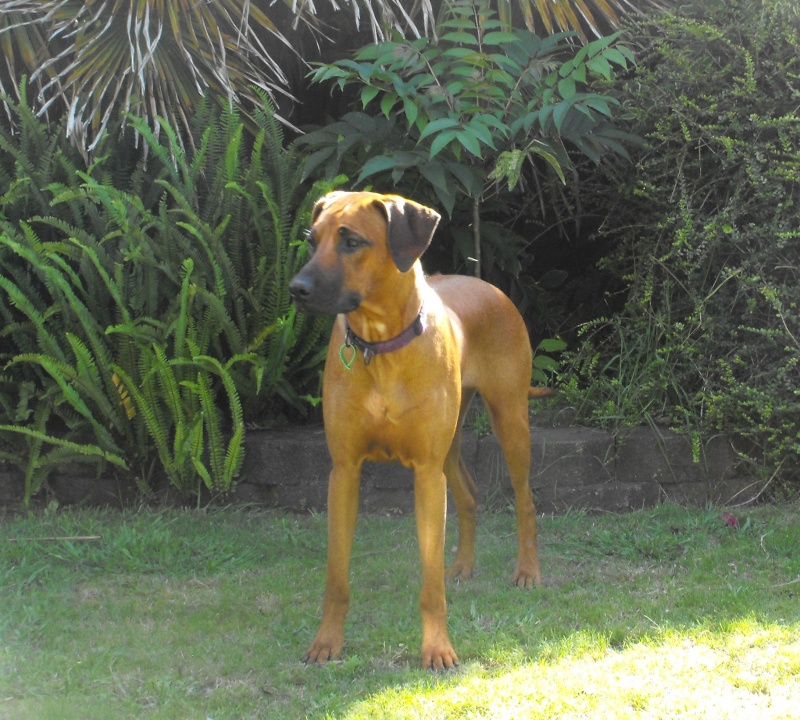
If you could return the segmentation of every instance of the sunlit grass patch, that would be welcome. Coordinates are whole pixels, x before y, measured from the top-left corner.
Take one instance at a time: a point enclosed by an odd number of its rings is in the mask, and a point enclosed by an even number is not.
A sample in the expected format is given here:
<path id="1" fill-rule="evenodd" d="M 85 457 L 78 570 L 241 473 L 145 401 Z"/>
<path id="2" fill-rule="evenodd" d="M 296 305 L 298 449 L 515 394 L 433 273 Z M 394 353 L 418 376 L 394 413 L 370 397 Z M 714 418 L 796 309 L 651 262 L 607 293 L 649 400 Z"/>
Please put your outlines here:
<path id="1" fill-rule="evenodd" d="M 380 717 L 405 718 L 589 718 L 699 718 L 722 717 L 747 710 L 754 718 L 794 718 L 800 705 L 800 682 L 797 672 L 798 652 L 797 627 L 768 627 L 749 620 L 738 629 L 724 628 L 694 632 L 673 632 L 617 650 L 599 643 L 558 657 L 550 657 L 490 672 L 479 663 L 470 664 L 453 675 L 382 691 L 353 706 L 344 717 L 351 720 Z"/>

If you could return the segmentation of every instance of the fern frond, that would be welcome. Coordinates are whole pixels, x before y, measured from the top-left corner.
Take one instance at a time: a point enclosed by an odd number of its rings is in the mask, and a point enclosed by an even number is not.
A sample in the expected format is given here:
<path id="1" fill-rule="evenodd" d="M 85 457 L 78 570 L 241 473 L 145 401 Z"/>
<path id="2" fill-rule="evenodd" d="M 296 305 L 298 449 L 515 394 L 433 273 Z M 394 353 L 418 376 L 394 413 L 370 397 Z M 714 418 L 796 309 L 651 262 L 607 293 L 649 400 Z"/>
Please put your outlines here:
<path id="1" fill-rule="evenodd" d="M 195 471 L 209 490 L 215 490 L 215 483 L 208 470 L 203 463 L 202 460 L 194 456 L 191 456 L 192 465 Z"/>
<path id="2" fill-rule="evenodd" d="M 10 303 L 20 311 L 28 318 L 35 329 L 39 349 L 45 354 L 64 360 L 65 354 L 56 339 L 46 326 L 45 315 L 31 302 L 26 293 L 7 277 L 0 275 L 0 287 L 7 293 Z"/>
<path id="3" fill-rule="evenodd" d="M 205 290 L 198 289 L 197 294 L 207 309 L 204 318 L 204 325 L 209 333 L 213 333 L 219 340 L 221 335 L 226 341 L 228 351 L 234 353 L 245 352 L 245 339 L 242 335 L 240 329 L 230 316 L 223 299 L 216 295 Z M 207 343 L 201 343 L 201 346 L 207 346 Z"/>
<path id="4" fill-rule="evenodd" d="M 157 396 L 152 393 L 144 393 L 136 385 L 128 373 L 123 368 L 112 364 L 111 369 L 120 379 L 128 394 L 133 398 L 139 415 L 143 419 L 148 431 L 154 442 L 155 448 L 165 472 L 170 476 L 173 468 L 173 463 L 169 453 L 169 444 L 162 415 L 158 410 Z"/>
<path id="5" fill-rule="evenodd" d="M 123 432 L 125 431 L 125 424 L 121 415 L 116 406 L 111 402 L 103 389 L 106 383 L 98 370 L 97 365 L 88 347 L 76 336 L 72 333 L 66 333 L 67 338 L 75 358 L 76 381 L 80 387 L 82 394 L 92 401 L 97 408 L 99 417 L 106 419 L 108 424 Z"/>
<path id="6" fill-rule="evenodd" d="M 162 117 L 158 117 L 159 132 L 163 132 L 168 141 L 168 145 L 164 143 L 147 122 L 141 118 L 126 114 L 126 119 L 135 130 L 144 140 L 149 152 L 158 160 L 171 177 L 173 182 L 180 182 L 182 172 L 184 177 L 189 176 L 185 153 L 182 148 L 181 142 L 171 124 Z"/>
<path id="7" fill-rule="evenodd" d="M 83 257 L 88 258 L 102 281 L 105 289 L 113 301 L 116 309 L 125 324 L 131 324 L 131 317 L 127 306 L 122 296 L 121 288 L 116 279 L 109 274 L 103 262 L 101 261 L 97 251 L 87 243 L 83 243 L 76 238 L 72 236 L 71 241 L 79 250 Z"/>
<path id="8" fill-rule="evenodd" d="M 40 437 L 34 436 L 27 436 L 27 456 L 24 461 L 24 504 L 28 504 L 32 496 L 39 490 L 46 479 L 49 468 L 40 466 L 39 461 L 44 440 Z M 52 411 L 49 403 L 40 401 L 34 411 L 33 418 L 32 430 L 43 434 Z"/>
<path id="9" fill-rule="evenodd" d="M 238 476 L 244 460 L 244 446 L 245 428 L 243 424 L 236 425 L 226 452 L 221 485 L 225 492 L 229 492 L 234 488 L 236 479 Z"/>
<path id="10" fill-rule="evenodd" d="M 85 243 L 92 243 L 94 238 L 85 228 L 60 218 L 50 215 L 35 215 L 29 221 L 33 223 L 38 223 L 57 230 L 60 236 L 66 238 L 76 238 Z M 59 241 L 52 241 L 47 243 L 47 248 L 61 253 L 70 254 L 72 259 L 77 260 L 80 256 L 70 246 L 68 240 Z M 67 199 L 75 197 L 85 198 L 85 194 L 82 190 L 77 191 L 73 188 L 66 188 L 63 192 Z M 60 203 L 57 197 L 51 201 L 52 207 Z"/>
<path id="11" fill-rule="evenodd" d="M 217 261 L 218 252 L 214 249 L 219 246 L 219 239 L 224 233 L 230 218 L 225 216 L 217 226 L 211 229 L 208 225 L 203 229 L 191 223 L 179 221 L 175 224 L 188 232 L 189 235 L 197 240 L 205 256 L 204 260 L 213 278 L 213 291 L 221 297 L 225 296 L 226 290 L 221 269 Z"/>
<path id="12" fill-rule="evenodd" d="M 130 420 L 133 420 L 136 416 L 136 409 L 131 397 L 130 393 L 125 386 L 120 377 L 117 373 L 112 373 L 112 381 L 116 389 L 119 396 L 119 400 L 125 412 L 126 417 Z"/>
<path id="13" fill-rule="evenodd" d="M 202 177 L 205 173 L 206 169 L 212 162 L 210 156 L 213 157 L 213 150 L 215 143 L 216 134 L 210 118 L 203 126 L 203 131 L 200 137 L 200 142 L 195 144 L 196 148 L 190 163 L 190 171 L 192 178 Z"/>
<path id="14" fill-rule="evenodd" d="M 242 123 L 237 122 L 229 136 L 228 143 L 225 155 L 225 165 L 226 179 L 225 184 L 236 181 L 240 174 L 240 154 L 244 127 Z"/>
<path id="15" fill-rule="evenodd" d="M 189 323 L 190 283 L 191 275 L 195 264 L 191 258 L 186 258 L 182 264 L 181 270 L 182 280 L 179 301 L 179 309 L 175 327 L 174 340 L 174 357 L 183 357 L 185 353 L 186 340 Z"/>
<path id="16" fill-rule="evenodd" d="M 186 443 L 183 449 L 182 456 L 188 465 L 191 459 L 196 459 L 202 461 L 205 446 L 204 439 L 204 419 L 198 414 L 189 426 L 186 435 Z"/>
<path id="17" fill-rule="evenodd" d="M 91 395 L 95 394 L 95 389 L 84 385 L 75 368 L 66 363 L 42 354 L 30 354 L 15 356 L 9 364 L 16 364 L 20 362 L 33 362 L 47 372 L 50 377 L 54 380 L 60 391 L 60 395 L 77 414 L 88 422 L 98 440 L 102 446 L 118 450 L 118 445 L 103 420 L 97 418 L 84 399 L 84 394 Z"/>
<path id="18" fill-rule="evenodd" d="M 165 402 L 175 423 L 183 421 L 185 414 L 180 392 L 179 383 L 173 368 L 174 364 L 168 360 L 164 348 L 155 344 L 152 349 L 156 362 L 150 367 L 148 372 L 143 379 L 143 384 L 150 382 L 151 376 L 155 376 Z"/>
<path id="19" fill-rule="evenodd" d="M 128 465 L 124 458 L 114 453 L 108 451 L 96 445 L 89 445 L 77 443 L 72 441 L 50 435 L 46 433 L 32 428 L 10 425 L 0 425 L 0 431 L 11 432 L 21 434 L 32 438 L 43 443 L 46 443 L 69 449 L 79 455 L 97 457 L 109 462 L 123 469 L 128 470 Z"/>
<path id="20" fill-rule="evenodd" d="M 203 418 L 207 433 L 207 448 L 211 470 L 215 488 L 221 480 L 224 470 L 224 440 L 220 412 L 216 404 L 216 399 L 211 384 L 209 374 L 202 370 L 197 373 L 197 391 L 203 414 Z"/>

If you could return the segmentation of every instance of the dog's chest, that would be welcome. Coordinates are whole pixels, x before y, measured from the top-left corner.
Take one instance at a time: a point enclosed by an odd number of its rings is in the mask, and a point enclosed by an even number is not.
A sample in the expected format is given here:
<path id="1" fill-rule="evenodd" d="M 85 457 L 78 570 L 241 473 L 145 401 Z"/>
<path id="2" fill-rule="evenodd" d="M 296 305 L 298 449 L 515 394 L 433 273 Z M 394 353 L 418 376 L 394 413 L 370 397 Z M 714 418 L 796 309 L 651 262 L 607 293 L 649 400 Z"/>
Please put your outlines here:
<path id="1" fill-rule="evenodd" d="M 431 433 L 438 434 L 444 431 L 448 423 L 446 418 L 440 416 L 444 406 L 434 388 L 422 395 L 405 391 L 400 385 L 388 392 L 376 390 L 365 393 L 360 404 L 362 419 L 361 427 L 366 441 L 367 460 L 378 462 L 398 461 L 407 465 L 418 459 L 417 455 L 430 445 Z"/>
<path id="2" fill-rule="evenodd" d="M 387 430 L 414 423 L 414 416 L 420 409 L 418 401 L 403 386 L 396 386 L 389 389 L 371 388 L 362 394 L 360 409 L 369 419 L 368 425 L 379 430 Z"/>

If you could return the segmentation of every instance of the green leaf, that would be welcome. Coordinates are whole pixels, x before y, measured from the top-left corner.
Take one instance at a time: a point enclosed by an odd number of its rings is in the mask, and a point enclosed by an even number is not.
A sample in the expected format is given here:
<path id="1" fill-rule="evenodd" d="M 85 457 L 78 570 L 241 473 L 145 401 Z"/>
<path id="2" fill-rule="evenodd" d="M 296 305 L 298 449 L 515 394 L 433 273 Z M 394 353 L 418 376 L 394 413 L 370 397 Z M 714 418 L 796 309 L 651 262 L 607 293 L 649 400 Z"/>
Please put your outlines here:
<path id="1" fill-rule="evenodd" d="M 470 196 L 475 197 L 479 197 L 483 194 L 484 186 L 484 171 L 481 167 L 452 162 L 445 163 L 446 170 L 457 180 Z"/>
<path id="2" fill-rule="evenodd" d="M 496 149 L 493 136 L 486 124 L 483 124 L 479 118 L 473 118 L 465 129 L 473 133 L 478 140 L 492 149 Z M 492 117 L 490 116 L 482 116 L 485 117 Z"/>
<path id="3" fill-rule="evenodd" d="M 590 98 L 584 101 L 586 106 L 608 117 L 611 117 L 611 111 L 609 105 L 609 101 L 614 101 L 613 97 L 608 99 L 599 96 Z"/>
<path id="4" fill-rule="evenodd" d="M 623 55 L 630 65 L 635 65 L 636 63 L 635 53 L 628 47 L 624 45 L 617 45 L 616 49 Z"/>
<path id="5" fill-rule="evenodd" d="M 562 183 L 562 184 L 566 184 L 566 180 L 561 163 L 554 153 L 547 147 L 537 141 L 537 143 L 528 148 L 528 152 L 535 154 L 543 158 L 554 170 Z"/>
<path id="6" fill-rule="evenodd" d="M 558 338 L 546 338 L 541 340 L 537 346 L 537 351 L 548 352 L 559 352 L 565 350 L 568 346 L 566 342 Z"/>
<path id="7" fill-rule="evenodd" d="M 569 77 L 563 78 L 558 82 L 558 89 L 560 94 L 565 100 L 573 97 L 576 92 L 576 83 L 574 78 L 570 76 Z"/>
<path id="8" fill-rule="evenodd" d="M 507 55 L 496 53 L 488 54 L 487 58 L 499 66 L 505 67 L 508 71 L 516 77 L 518 77 L 522 74 L 523 68 L 517 61 Z"/>
<path id="9" fill-rule="evenodd" d="M 349 80 L 353 79 L 357 73 L 353 72 L 352 68 L 348 69 L 337 65 L 324 65 L 307 74 L 311 82 L 320 84 L 330 80 L 338 79 Z"/>
<path id="10" fill-rule="evenodd" d="M 431 144 L 429 157 L 432 159 L 437 155 L 454 140 L 455 140 L 459 131 L 457 130 L 449 130 L 440 133 L 436 136 Z"/>
<path id="11" fill-rule="evenodd" d="M 31 437 L 46 443 L 69 449 L 80 455 L 99 457 L 125 470 L 129 469 L 125 459 L 114 453 L 108 452 L 97 446 L 81 444 L 60 438 L 51 436 L 43 432 L 30 428 L 13 425 L 0 425 L 0 431 L 17 433 Z"/>
<path id="12" fill-rule="evenodd" d="M 390 117 L 391 112 L 398 99 L 397 95 L 394 93 L 387 92 L 381 101 L 380 108 L 381 106 L 381 111 L 386 118 Z"/>
<path id="13" fill-rule="evenodd" d="M 627 68 L 627 60 L 624 54 L 619 49 L 613 48 L 609 48 L 603 53 L 603 57 L 610 63 L 616 64 L 622 68 Z"/>
<path id="14" fill-rule="evenodd" d="M 612 76 L 612 69 L 610 63 L 602 56 L 601 56 L 590 59 L 586 64 L 589 69 L 605 78 L 606 80 L 610 81 Z"/>
<path id="15" fill-rule="evenodd" d="M 457 31 L 451 32 L 442 35 L 441 40 L 443 41 L 455 43 L 462 43 L 474 45 L 478 45 L 478 39 L 471 33 L 463 31 Z"/>
<path id="16" fill-rule="evenodd" d="M 419 141 L 425 140 L 430 135 L 461 126 L 461 122 L 449 117 L 445 117 L 429 122 L 422 133 L 420 134 Z"/>
<path id="17" fill-rule="evenodd" d="M 381 91 L 379 87 L 373 86 L 368 85 L 362 89 L 361 96 L 362 108 L 366 108 L 367 106 Z"/>
<path id="18" fill-rule="evenodd" d="M 476 70 L 475 66 L 469 65 L 463 65 L 461 66 L 455 66 L 450 69 L 450 72 L 454 75 L 471 80 L 472 80 L 475 74 Z"/>
<path id="19" fill-rule="evenodd" d="M 551 130 L 550 124 L 552 121 L 552 117 L 556 106 L 552 105 L 546 105 L 537 112 L 531 114 L 538 122 L 544 133 L 548 134 Z"/>
<path id="20" fill-rule="evenodd" d="M 404 99 L 404 107 L 407 123 L 409 127 L 413 127 L 417 119 L 419 112 L 419 108 L 416 102 L 410 99 Z"/>
<path id="21" fill-rule="evenodd" d="M 357 179 L 357 183 L 361 182 L 366 178 L 378 173 L 396 169 L 398 165 L 396 158 L 391 155 L 379 155 L 368 160 L 363 166 Z"/>
<path id="22" fill-rule="evenodd" d="M 434 191 L 441 204 L 449 216 L 452 216 L 456 198 L 457 190 L 455 183 L 447 182 L 443 185 L 433 186 Z"/>
<path id="23" fill-rule="evenodd" d="M 489 179 L 498 181 L 506 180 L 508 188 L 511 192 L 518 183 L 520 176 L 523 162 L 526 154 L 517 148 L 512 150 L 503 152 L 498 156 L 495 167 L 489 175 Z"/>
<path id="24" fill-rule="evenodd" d="M 623 31 L 617 31 L 609 35 L 597 39 L 591 42 L 586 45 L 586 51 L 589 56 L 595 56 L 603 50 L 613 44 L 621 35 Z"/>
<path id="25" fill-rule="evenodd" d="M 431 184 L 435 188 L 439 188 L 443 189 L 447 187 L 448 183 L 448 179 L 443 166 L 441 163 L 435 161 L 422 164 L 418 168 L 420 172 Z"/>
<path id="26" fill-rule="evenodd" d="M 480 144 L 474 131 L 475 130 L 465 129 L 456 133 L 456 137 L 463 147 L 474 156 L 478 158 L 482 158 Z"/>
<path id="27" fill-rule="evenodd" d="M 476 56 L 476 51 L 473 49 L 456 47 L 454 48 L 449 48 L 442 53 L 442 57 L 459 59 L 463 60 L 467 58 L 472 58 Z M 445 68 L 441 68 L 442 72 Z"/>
<path id="28" fill-rule="evenodd" d="M 557 132 L 561 132 L 563 123 L 572 106 L 572 102 L 568 100 L 564 100 L 556 106 L 553 111 L 553 122 Z"/>
<path id="29" fill-rule="evenodd" d="M 513 32 L 497 31 L 489 32 L 484 35 L 482 40 L 484 45 L 502 45 L 508 43 L 516 43 L 518 39 L 517 35 Z"/>
<path id="30" fill-rule="evenodd" d="M 552 358 L 546 355 L 536 355 L 533 360 L 533 367 L 540 370 L 546 370 L 556 372 L 560 369 L 560 364 Z"/>

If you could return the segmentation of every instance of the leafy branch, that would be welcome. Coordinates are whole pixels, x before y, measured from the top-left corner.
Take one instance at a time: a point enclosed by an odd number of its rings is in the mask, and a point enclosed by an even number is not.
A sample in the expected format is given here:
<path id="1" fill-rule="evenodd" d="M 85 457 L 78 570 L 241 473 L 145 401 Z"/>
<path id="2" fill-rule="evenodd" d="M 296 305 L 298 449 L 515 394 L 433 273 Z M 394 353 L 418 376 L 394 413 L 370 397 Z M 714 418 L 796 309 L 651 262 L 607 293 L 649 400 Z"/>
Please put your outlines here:
<path id="1" fill-rule="evenodd" d="M 424 38 L 408 41 L 400 37 L 359 49 L 353 58 L 319 66 L 309 75 L 315 83 L 334 82 L 341 89 L 356 84 L 363 111 L 378 102 L 381 116 L 410 141 L 405 148 L 381 151 L 374 138 L 362 130 L 369 123 L 353 112 L 334 136 L 324 128 L 312 133 L 301 142 L 310 148 L 307 172 L 324 165 L 337 172 L 342 150 L 333 150 L 331 143 L 366 147 L 368 156 L 355 182 L 389 174 L 395 184 L 411 169 L 424 178 L 450 215 L 460 193 L 472 200 L 478 218 L 480 204 L 490 189 L 501 192 L 501 182 L 511 191 L 521 182 L 524 164 L 540 157 L 565 182 L 564 169 L 569 166 L 568 143 L 598 163 L 605 151 L 627 156 L 623 143 L 634 138 L 612 124 L 615 98 L 591 89 L 594 82 L 610 80 L 615 69 L 627 69 L 635 62 L 631 50 L 619 40 L 619 33 L 577 47 L 571 33 L 560 33 L 543 39 L 526 30 L 508 30 L 486 3 L 469 1 L 450 4 L 446 20 L 440 23 L 438 39 Z M 475 271 L 480 275 L 480 227 L 475 223 Z"/>

